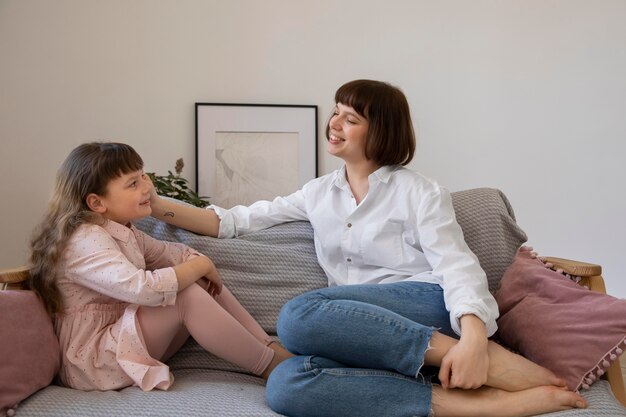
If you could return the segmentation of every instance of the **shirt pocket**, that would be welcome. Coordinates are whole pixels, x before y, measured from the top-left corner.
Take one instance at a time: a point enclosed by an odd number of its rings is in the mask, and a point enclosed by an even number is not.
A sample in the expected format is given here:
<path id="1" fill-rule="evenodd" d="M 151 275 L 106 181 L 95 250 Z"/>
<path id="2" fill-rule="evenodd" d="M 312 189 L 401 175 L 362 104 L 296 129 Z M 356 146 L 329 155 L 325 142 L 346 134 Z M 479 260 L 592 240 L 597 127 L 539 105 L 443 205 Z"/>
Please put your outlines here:
<path id="1" fill-rule="evenodd" d="M 397 268 L 402 264 L 403 258 L 403 242 L 402 238 L 403 232 L 403 223 L 388 221 L 383 223 L 370 224 L 365 226 L 361 240 L 361 250 L 364 264 L 368 265 L 391 268 Z"/>

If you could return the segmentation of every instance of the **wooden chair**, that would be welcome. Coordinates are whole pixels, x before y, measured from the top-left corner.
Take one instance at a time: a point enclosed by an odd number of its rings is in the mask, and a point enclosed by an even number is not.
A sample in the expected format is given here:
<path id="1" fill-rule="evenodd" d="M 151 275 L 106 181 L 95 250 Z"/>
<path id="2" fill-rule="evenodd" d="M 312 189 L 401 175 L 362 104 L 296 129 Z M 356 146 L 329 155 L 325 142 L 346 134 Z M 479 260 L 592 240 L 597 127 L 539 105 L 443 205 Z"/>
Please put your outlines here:
<path id="1" fill-rule="evenodd" d="M 554 264 L 553 269 L 560 269 L 570 275 L 582 278 L 579 284 L 587 287 L 591 290 L 603 293 L 607 293 L 603 277 L 601 275 L 601 266 L 593 264 L 553 257 L 543 258 L 548 262 Z M 29 268 L 26 266 L 17 268 L 4 270 L 0 270 L 0 290 L 28 290 Z M 613 393 L 617 399 L 621 403 L 626 407 L 626 392 L 625 388 L 619 360 L 616 360 L 610 367 L 606 375 L 607 379 L 610 384 Z"/>

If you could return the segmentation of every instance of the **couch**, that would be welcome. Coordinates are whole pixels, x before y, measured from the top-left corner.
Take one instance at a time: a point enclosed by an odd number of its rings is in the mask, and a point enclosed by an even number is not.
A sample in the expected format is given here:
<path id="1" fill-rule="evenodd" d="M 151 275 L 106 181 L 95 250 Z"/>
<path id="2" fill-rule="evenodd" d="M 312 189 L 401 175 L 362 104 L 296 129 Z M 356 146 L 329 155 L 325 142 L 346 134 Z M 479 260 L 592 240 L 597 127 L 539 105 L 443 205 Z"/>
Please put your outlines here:
<path id="1" fill-rule="evenodd" d="M 174 384 L 169 391 L 142 392 L 137 386 L 109 392 L 83 392 L 63 387 L 52 383 L 23 400 L 15 410 L 18 417 L 45 416 L 266 416 L 277 416 L 267 406 L 264 396 L 264 381 L 204 351 L 191 339 L 168 363 L 175 377 Z M 234 239 L 216 239 L 199 235 L 167 225 L 153 218 L 146 218 L 136 223 L 137 227 L 159 239 L 183 242 L 205 253 L 211 257 L 221 272 L 224 282 L 251 313 L 270 334 L 275 334 L 275 323 L 280 308 L 286 301 L 303 292 L 326 286 L 326 279 L 316 260 L 311 226 L 306 222 L 296 222 L 284 224 Z M 488 276 L 490 291 L 498 291 L 499 282 L 518 249 L 526 240 L 526 235 L 516 223 L 514 213 L 505 195 L 496 189 L 482 188 L 451 193 L 456 214 L 469 246 L 478 257 Z M 626 416 L 626 409 L 616 398 L 626 401 L 618 361 L 611 366 L 612 385 L 604 378 L 595 382 L 587 389 L 581 391 L 590 404 L 588 409 L 550 413 L 551 417 L 564 416 L 573 417 Z M 553 259 L 559 268 L 579 275 L 596 275 L 582 280 L 593 286 L 600 278 L 596 266 L 579 263 L 569 264 L 565 260 Z M 25 274 L 0 274 L 1 279 L 15 287 Z M 11 361 L 10 357 L 1 357 L 1 361 Z"/>

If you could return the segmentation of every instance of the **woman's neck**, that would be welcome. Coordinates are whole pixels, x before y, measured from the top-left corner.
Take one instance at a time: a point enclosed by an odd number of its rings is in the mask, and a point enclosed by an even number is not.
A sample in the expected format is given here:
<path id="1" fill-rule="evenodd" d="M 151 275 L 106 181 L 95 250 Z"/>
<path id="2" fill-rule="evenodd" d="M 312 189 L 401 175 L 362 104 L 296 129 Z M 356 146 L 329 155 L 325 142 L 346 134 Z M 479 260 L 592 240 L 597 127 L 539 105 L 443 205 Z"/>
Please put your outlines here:
<path id="1" fill-rule="evenodd" d="M 378 169 L 380 168 L 377 164 L 370 160 L 359 163 L 346 163 L 346 179 L 349 185 L 353 195 L 355 197 L 357 205 L 366 197 L 369 189 L 369 176 Z"/>
<path id="2" fill-rule="evenodd" d="M 365 160 L 361 162 L 345 162 L 346 176 L 349 183 L 353 180 L 358 181 L 367 181 L 368 177 L 374 172 L 381 167 L 372 160 Z"/>

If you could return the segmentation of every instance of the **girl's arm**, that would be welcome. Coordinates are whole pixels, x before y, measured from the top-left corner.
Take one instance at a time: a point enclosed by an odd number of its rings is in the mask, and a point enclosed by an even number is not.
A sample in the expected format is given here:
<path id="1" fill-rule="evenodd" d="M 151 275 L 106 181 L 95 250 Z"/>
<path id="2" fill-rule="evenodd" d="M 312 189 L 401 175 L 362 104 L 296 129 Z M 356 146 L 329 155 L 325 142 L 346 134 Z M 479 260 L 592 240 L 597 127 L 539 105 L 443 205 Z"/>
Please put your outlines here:
<path id="1" fill-rule="evenodd" d="M 181 204 L 159 197 L 153 187 L 151 193 L 151 198 L 152 216 L 169 224 L 189 230 L 196 233 L 214 237 L 217 237 L 219 230 L 220 220 L 214 211 Z"/>
<path id="2" fill-rule="evenodd" d="M 222 288 L 222 283 L 218 272 L 213 262 L 207 257 L 187 245 L 180 243 L 158 240 L 132 226 L 131 228 L 137 240 L 137 243 L 143 253 L 147 268 L 152 270 L 167 267 L 173 267 L 178 283 L 178 292 L 184 289 L 201 278 L 206 278 L 209 283 L 208 289 L 211 294 L 216 295 L 220 293 Z"/>
<path id="3" fill-rule="evenodd" d="M 178 291 L 205 277 L 213 284 L 208 288 L 214 292 L 221 290 L 221 281 L 213 263 L 207 258 L 195 253 L 178 266 L 168 266 L 156 269 L 147 269 L 136 256 L 142 256 L 138 253 L 125 254 L 120 248 L 129 239 L 122 235 L 120 241 L 116 241 L 109 232 L 97 225 L 82 225 L 70 239 L 66 248 L 62 274 L 64 278 L 107 296 L 129 303 L 152 306 L 174 305 Z M 131 256 L 135 262 L 131 262 L 127 256 Z"/>
<path id="4" fill-rule="evenodd" d="M 173 267 L 178 281 L 178 290 L 179 292 L 204 277 L 209 281 L 209 288 L 208 290 L 211 295 L 218 295 L 222 290 L 223 285 L 218 272 L 213 262 L 208 258 L 204 256 L 198 256 Z"/>

